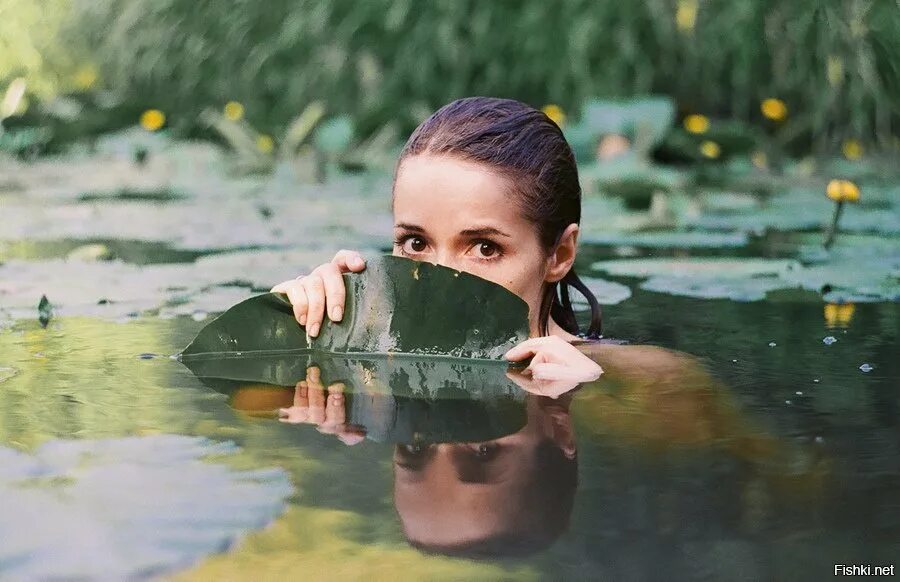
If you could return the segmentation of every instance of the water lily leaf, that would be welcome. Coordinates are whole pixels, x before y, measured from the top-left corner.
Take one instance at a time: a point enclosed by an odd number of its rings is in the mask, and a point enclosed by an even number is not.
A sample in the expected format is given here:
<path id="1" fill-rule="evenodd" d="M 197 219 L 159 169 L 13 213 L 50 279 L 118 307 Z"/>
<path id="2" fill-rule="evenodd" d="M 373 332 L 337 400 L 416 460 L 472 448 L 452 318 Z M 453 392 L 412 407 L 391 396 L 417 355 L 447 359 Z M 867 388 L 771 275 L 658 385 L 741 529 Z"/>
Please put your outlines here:
<path id="1" fill-rule="evenodd" d="M 774 277 L 739 279 L 700 277 L 674 277 L 661 275 L 652 277 L 643 282 L 640 287 L 645 290 L 679 296 L 684 296 L 705 299 L 726 299 L 745 302 L 763 300 L 768 292 L 784 288 L 786 285 L 784 280 Z"/>
<path id="2" fill-rule="evenodd" d="M 657 232 L 617 233 L 594 234 L 580 238 L 582 243 L 601 245 L 624 245 L 651 248 L 712 248 L 736 248 L 746 246 L 748 242 L 748 234 L 740 232 L 736 233 L 706 232 L 699 231 L 693 232 L 661 231 Z"/>
<path id="3" fill-rule="evenodd" d="M 642 277 L 661 275 L 680 277 L 702 277 L 724 279 L 734 279 L 764 276 L 775 276 L 788 271 L 799 269 L 800 265 L 797 261 L 789 260 L 708 258 L 693 258 L 689 259 L 645 259 L 600 261 L 592 264 L 592 268 L 619 276 Z"/>
<path id="4" fill-rule="evenodd" d="M 350 145 L 354 136 L 354 127 L 352 119 L 348 116 L 339 116 L 327 120 L 319 124 L 314 133 L 313 138 L 313 142 L 318 149 L 327 153 L 336 154 L 346 150 Z"/>
<path id="5" fill-rule="evenodd" d="M 476 276 L 437 265 L 393 256 L 371 258 L 362 274 L 344 274 L 346 294 L 344 317 L 336 324 L 326 318 L 318 337 L 308 338 L 305 331 L 295 320 L 287 298 L 279 294 L 266 294 L 249 299 L 231 308 L 207 326 L 181 354 L 181 359 L 235 357 L 266 352 L 316 352 L 363 355 L 440 355 L 461 358 L 497 360 L 509 349 L 528 337 L 528 306 L 523 300 L 501 286 Z"/>
<path id="6" fill-rule="evenodd" d="M 593 264 L 593 268 L 618 276 L 647 277 L 640 288 L 652 291 L 699 298 L 722 298 L 743 301 L 754 301 L 764 299 L 769 291 L 788 289 L 803 289 L 821 293 L 827 301 L 875 302 L 900 300 L 900 253 L 895 250 L 848 246 L 837 252 L 816 254 L 813 262 L 805 265 L 793 260 L 743 259 L 653 259 L 602 261 Z"/>
<path id="7" fill-rule="evenodd" d="M 594 277 L 580 277 L 582 281 L 594 295 L 598 302 L 602 305 L 612 305 L 620 303 L 630 298 L 632 294 L 630 287 L 623 284 Z M 588 302 L 580 293 L 576 292 L 570 295 L 572 304 L 577 308 L 588 308 Z"/>

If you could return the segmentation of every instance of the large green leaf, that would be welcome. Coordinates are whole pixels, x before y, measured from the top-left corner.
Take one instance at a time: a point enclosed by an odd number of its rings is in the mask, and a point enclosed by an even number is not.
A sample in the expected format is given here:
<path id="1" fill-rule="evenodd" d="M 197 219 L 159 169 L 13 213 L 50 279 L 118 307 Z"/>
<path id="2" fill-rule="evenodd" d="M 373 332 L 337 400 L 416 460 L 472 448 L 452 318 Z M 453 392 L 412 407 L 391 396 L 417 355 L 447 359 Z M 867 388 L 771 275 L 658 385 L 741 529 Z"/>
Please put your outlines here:
<path id="1" fill-rule="evenodd" d="M 319 336 L 310 339 L 295 320 L 289 302 L 283 295 L 267 294 L 249 299 L 231 308 L 204 328 L 180 355 L 182 360 L 209 358 L 216 359 L 283 352 L 370 355 L 424 355 L 497 360 L 510 348 L 528 337 L 528 306 L 523 300 L 501 286 L 467 273 L 428 263 L 390 256 L 371 258 L 362 274 L 344 274 L 346 294 L 344 318 L 336 324 L 326 318 Z"/>

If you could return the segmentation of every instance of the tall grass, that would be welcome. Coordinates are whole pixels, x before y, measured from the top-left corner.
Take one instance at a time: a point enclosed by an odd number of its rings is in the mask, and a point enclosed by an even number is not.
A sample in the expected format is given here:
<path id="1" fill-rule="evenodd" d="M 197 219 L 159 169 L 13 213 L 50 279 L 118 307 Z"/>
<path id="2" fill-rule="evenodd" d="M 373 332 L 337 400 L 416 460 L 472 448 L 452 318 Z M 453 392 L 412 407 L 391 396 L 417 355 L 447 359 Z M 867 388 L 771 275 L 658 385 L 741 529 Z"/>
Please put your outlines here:
<path id="1" fill-rule="evenodd" d="M 759 101 L 774 96 L 785 100 L 791 113 L 789 130 L 797 141 L 826 150 L 849 138 L 889 145 L 900 123 L 900 6 L 896 0 L 639 0 L 631 1 L 563 0 L 548 1 L 401 0 L 73 0 L 74 12 L 69 33 L 89 42 L 106 83 L 167 111 L 173 121 L 194 120 L 201 109 L 236 99 L 245 104 L 249 117 L 266 129 L 284 125 L 313 100 L 322 99 L 331 112 L 352 113 L 363 130 L 371 130 L 393 119 L 410 127 L 435 108 L 461 95 L 484 94 L 514 97 L 538 106 L 554 101 L 573 113 L 587 99 L 661 92 L 675 96 L 683 113 L 695 112 L 760 122 Z"/>

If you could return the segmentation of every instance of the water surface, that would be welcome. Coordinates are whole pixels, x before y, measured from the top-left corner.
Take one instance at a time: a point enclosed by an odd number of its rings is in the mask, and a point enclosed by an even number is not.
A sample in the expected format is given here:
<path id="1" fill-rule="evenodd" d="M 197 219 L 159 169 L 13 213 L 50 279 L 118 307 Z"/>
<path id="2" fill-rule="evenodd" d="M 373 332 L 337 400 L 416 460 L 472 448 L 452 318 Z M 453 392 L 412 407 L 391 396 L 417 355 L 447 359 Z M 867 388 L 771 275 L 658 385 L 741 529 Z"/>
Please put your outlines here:
<path id="1" fill-rule="evenodd" d="M 599 358 L 607 373 L 599 380 L 557 400 L 501 390 L 505 408 L 475 403 L 467 408 L 405 408 L 384 398 L 369 400 L 372 406 L 418 423 L 408 434 L 367 431 L 367 438 L 321 433 L 301 413 L 294 424 L 279 421 L 277 410 L 310 395 L 317 385 L 274 387 L 251 382 L 227 388 L 199 379 L 178 362 L 163 356 L 183 348 L 204 323 L 184 317 L 114 323 L 85 318 L 59 318 L 43 330 L 36 321 L 18 321 L 0 329 L 0 446 L 28 453 L 51 441 L 174 434 L 236 443 L 241 453 L 223 461 L 238 470 L 283 469 L 294 487 L 283 514 L 267 527 L 250 531 L 235 549 L 209 557 L 179 574 L 187 579 L 286 577 L 314 571 L 329 578 L 551 579 L 820 579 L 831 574 L 835 563 L 890 564 L 900 553 L 900 451 L 897 304 L 828 305 L 796 298 L 753 303 L 689 299 L 638 291 L 629 301 L 605 308 L 606 335 L 685 353 L 647 360 L 637 350 L 611 352 Z M 465 416 L 462 426 L 493 427 L 476 443 L 431 442 L 456 438 L 446 410 Z M 533 532 L 529 539 L 497 535 L 474 549 L 462 543 L 484 533 L 510 530 Z M 50 562 L 67 549 L 43 546 L 32 549 Z M 327 399 L 329 379 L 323 376 L 321 396 Z M 539 506 L 540 512 L 511 509 Z"/>

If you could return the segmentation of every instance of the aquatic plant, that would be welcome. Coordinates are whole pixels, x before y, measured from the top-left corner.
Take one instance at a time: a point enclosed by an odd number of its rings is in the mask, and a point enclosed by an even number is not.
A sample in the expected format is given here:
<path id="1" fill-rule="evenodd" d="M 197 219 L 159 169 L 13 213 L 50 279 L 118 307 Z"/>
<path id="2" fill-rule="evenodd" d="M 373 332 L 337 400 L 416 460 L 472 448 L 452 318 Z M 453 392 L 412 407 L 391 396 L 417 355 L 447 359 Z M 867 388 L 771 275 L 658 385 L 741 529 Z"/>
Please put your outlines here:
<path id="1" fill-rule="evenodd" d="M 825 249 L 829 249 L 834 242 L 838 229 L 838 225 L 845 202 L 854 203 L 860 202 L 860 191 L 857 185 L 848 180 L 833 180 L 828 183 L 826 190 L 826 194 L 828 198 L 835 201 L 835 208 L 832 220 L 823 245 Z"/>

